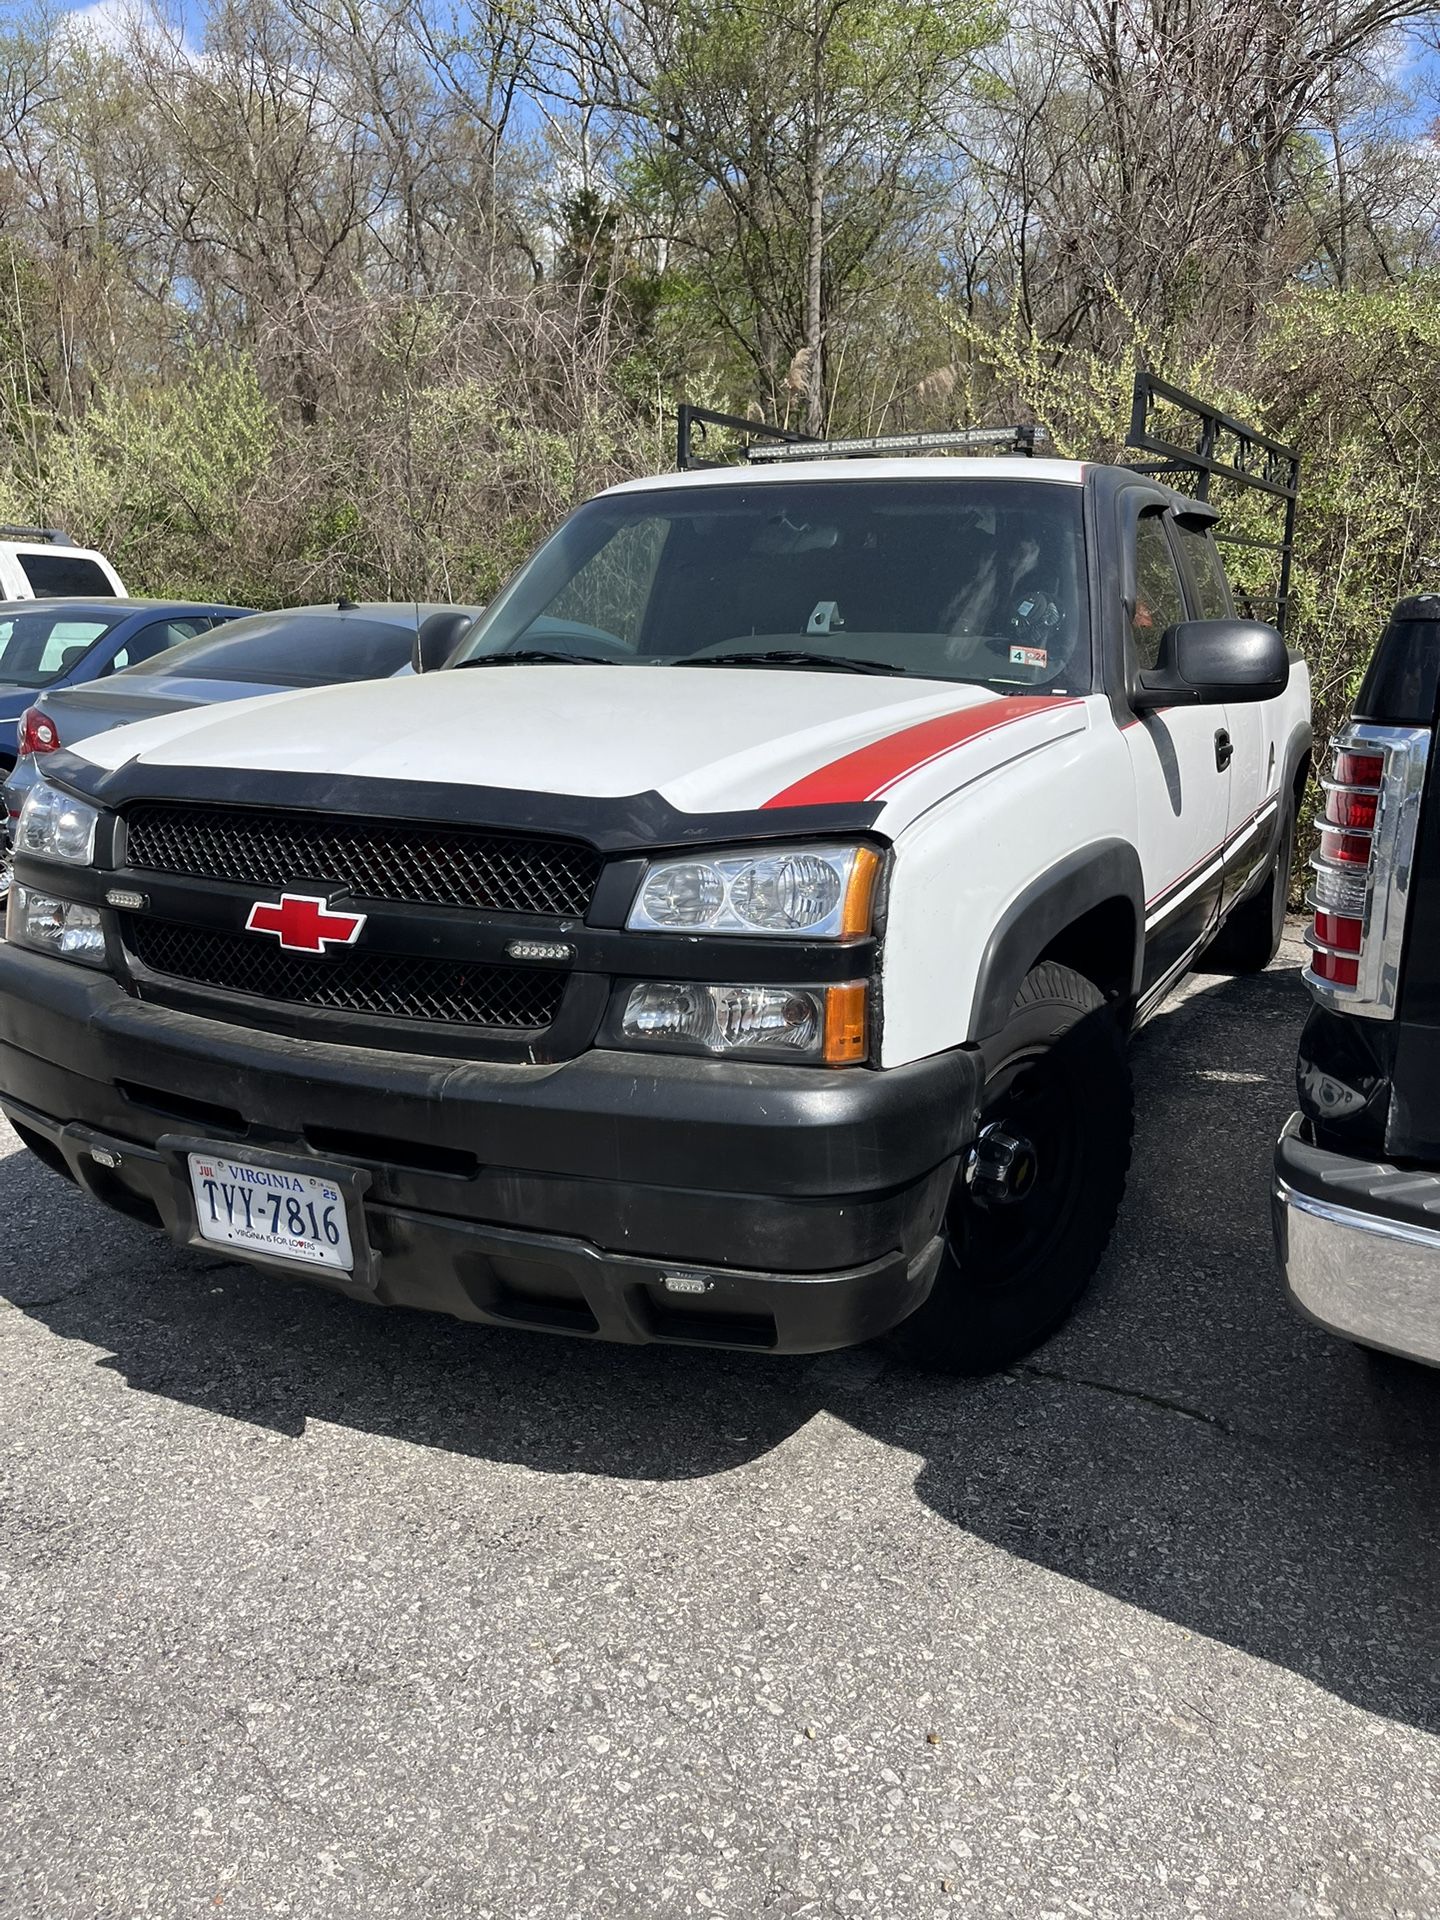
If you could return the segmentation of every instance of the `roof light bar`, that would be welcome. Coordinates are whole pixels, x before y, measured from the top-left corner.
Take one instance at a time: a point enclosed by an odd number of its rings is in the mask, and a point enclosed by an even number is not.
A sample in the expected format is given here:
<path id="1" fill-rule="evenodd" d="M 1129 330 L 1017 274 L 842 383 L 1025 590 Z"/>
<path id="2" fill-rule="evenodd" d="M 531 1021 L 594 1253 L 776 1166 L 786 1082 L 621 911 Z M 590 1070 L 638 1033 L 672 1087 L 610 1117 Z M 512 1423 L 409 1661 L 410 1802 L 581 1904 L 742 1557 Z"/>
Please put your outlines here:
<path id="1" fill-rule="evenodd" d="M 746 458 L 753 463 L 840 458 L 856 458 L 915 453 L 1004 448 L 1031 456 L 1038 446 L 1048 445 L 1049 436 L 1044 429 L 1033 425 L 1017 425 L 994 428 L 908 433 L 861 438 L 830 440 L 799 440 L 777 445 L 747 445 Z"/>
<path id="2" fill-rule="evenodd" d="M 880 457 L 885 455 L 1001 449 L 1027 455 L 1050 443 L 1048 431 L 1031 423 L 964 430 L 904 433 L 862 438 L 820 440 L 786 429 L 686 403 L 677 409 L 677 464 L 682 471 L 732 464 L 740 457 L 755 463 L 792 460 Z M 725 435 L 732 443 L 719 458 L 705 458 L 704 446 L 712 428 Z"/>

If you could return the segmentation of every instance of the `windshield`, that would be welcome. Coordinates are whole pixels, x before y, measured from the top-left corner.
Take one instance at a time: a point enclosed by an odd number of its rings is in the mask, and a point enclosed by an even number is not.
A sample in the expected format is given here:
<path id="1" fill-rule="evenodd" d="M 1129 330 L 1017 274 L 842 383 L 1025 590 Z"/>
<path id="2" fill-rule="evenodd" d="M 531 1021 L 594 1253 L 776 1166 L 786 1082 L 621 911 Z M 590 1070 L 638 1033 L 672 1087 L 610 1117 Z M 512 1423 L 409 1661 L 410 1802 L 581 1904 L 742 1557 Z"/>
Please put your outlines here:
<path id="1" fill-rule="evenodd" d="M 27 688 L 44 686 L 72 669 L 102 635 L 129 614 L 79 616 L 53 611 L 27 611 L 0 618 L 0 682 Z"/>
<path id="2" fill-rule="evenodd" d="M 507 653 L 548 654 L 657 666 L 768 653 L 783 665 L 865 663 L 870 669 L 979 684 L 1010 692 L 1089 690 L 1089 633 L 1084 611 L 1081 489 L 1057 482 L 968 477 L 954 480 L 868 479 L 676 488 L 603 497 L 580 509 L 512 580 L 475 628 L 453 665 Z"/>
<path id="3" fill-rule="evenodd" d="M 410 662 L 414 627 L 344 615 L 279 613 L 236 620 L 213 632 L 177 645 L 124 672 L 122 679 L 164 675 L 299 688 L 388 677 Z"/>

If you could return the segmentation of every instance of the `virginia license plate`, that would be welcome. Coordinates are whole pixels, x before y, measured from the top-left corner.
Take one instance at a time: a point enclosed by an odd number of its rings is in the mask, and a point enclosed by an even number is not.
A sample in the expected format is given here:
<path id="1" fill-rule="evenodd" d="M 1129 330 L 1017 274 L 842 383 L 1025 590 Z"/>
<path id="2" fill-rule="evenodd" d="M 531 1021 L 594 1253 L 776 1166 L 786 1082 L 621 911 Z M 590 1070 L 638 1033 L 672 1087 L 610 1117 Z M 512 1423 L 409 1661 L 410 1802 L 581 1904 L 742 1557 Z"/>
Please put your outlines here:
<path id="1" fill-rule="evenodd" d="M 254 1162 L 239 1162 L 202 1152 L 188 1153 L 188 1167 L 200 1234 L 206 1241 L 301 1263 L 353 1271 L 354 1261 L 344 1194 L 331 1180 Z"/>

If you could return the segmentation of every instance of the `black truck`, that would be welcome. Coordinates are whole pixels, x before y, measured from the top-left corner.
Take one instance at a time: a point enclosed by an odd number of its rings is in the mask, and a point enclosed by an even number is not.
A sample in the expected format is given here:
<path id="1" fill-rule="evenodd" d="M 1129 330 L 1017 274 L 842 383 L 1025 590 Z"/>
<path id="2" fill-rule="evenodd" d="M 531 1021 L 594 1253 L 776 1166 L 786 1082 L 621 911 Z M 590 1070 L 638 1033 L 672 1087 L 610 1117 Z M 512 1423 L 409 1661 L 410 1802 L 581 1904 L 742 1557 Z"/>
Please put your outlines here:
<path id="1" fill-rule="evenodd" d="M 1433 748 L 1440 688 L 1440 594 L 1402 600 L 1384 632 L 1348 722 L 1336 736 L 1324 775 L 1318 846 L 1313 859 L 1311 957 L 1305 978 L 1315 1001 L 1301 1039 L 1297 1075 L 1300 1106 L 1285 1127 L 1275 1152 L 1274 1219 L 1280 1260 L 1291 1299 L 1312 1320 L 1363 1345 L 1440 1366 L 1440 769 Z"/>

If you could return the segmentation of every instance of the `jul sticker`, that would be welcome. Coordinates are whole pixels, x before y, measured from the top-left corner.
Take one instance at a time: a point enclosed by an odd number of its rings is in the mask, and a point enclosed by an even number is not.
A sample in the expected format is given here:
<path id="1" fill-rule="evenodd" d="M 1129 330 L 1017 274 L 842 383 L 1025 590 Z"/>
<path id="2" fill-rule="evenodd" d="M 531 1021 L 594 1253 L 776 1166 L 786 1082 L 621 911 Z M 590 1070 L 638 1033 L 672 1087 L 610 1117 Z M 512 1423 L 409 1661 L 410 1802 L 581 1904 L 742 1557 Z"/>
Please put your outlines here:
<path id="1" fill-rule="evenodd" d="M 1048 652 L 1044 648 L 1029 646 L 1013 645 L 1009 651 L 1009 661 L 1010 665 L 1043 668 L 1048 665 Z"/>

